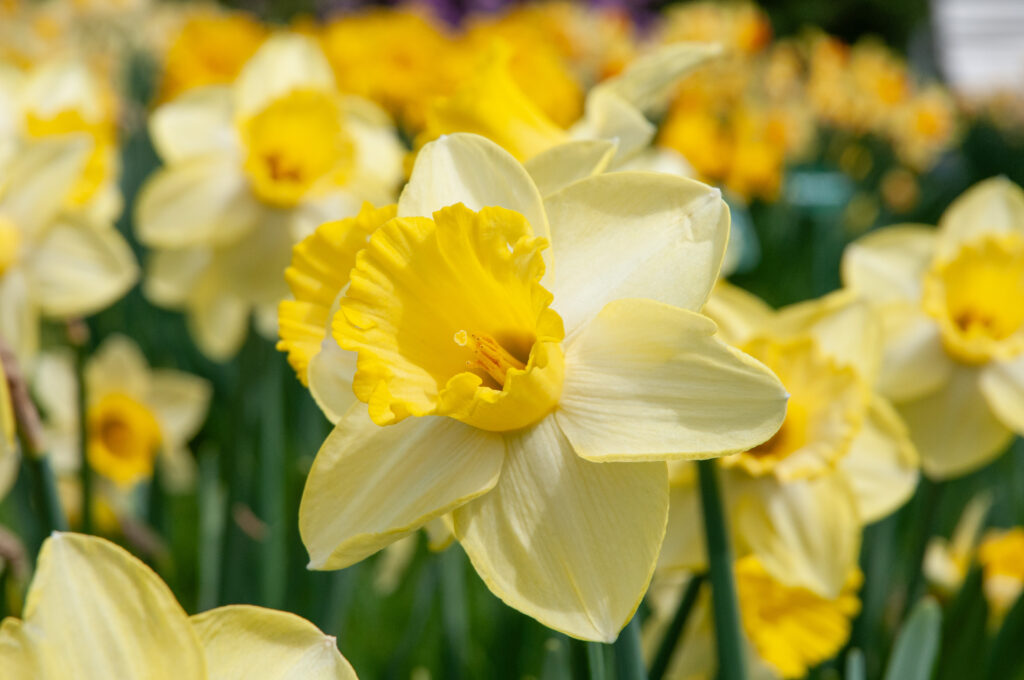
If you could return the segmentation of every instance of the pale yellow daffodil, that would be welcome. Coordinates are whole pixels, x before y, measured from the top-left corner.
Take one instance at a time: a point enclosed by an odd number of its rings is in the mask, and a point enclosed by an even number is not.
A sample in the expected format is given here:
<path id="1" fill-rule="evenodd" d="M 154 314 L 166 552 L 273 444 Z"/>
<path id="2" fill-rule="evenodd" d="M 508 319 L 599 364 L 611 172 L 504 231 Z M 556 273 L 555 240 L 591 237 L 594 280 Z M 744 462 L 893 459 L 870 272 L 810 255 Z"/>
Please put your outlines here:
<path id="1" fill-rule="evenodd" d="M 315 349 L 315 333 L 324 347 L 307 367 L 311 386 L 323 370 L 338 388 L 318 392 L 338 422 L 313 463 L 300 509 L 300 530 L 315 569 L 336 569 L 358 561 L 451 511 L 453 531 L 489 588 L 507 603 L 560 631 L 584 639 L 612 640 L 634 614 L 653 571 L 667 516 L 667 459 L 703 458 L 750 447 L 772 435 L 782 418 L 786 396 L 775 377 L 756 361 L 716 340 L 714 324 L 698 314 L 717 274 L 727 238 L 728 212 L 717 191 L 688 179 L 650 173 L 613 173 L 576 181 L 544 200 L 523 166 L 494 143 L 475 135 L 455 134 L 424 146 L 396 209 L 365 209 L 358 219 L 322 227 L 296 256 L 289 276 L 300 303 L 311 303 L 306 344 L 282 343 L 295 353 Z"/>
<path id="2" fill-rule="evenodd" d="M 91 154 L 92 142 L 86 134 L 72 134 L 35 140 L 20 147 L 15 157 L 0 170 L 0 335 L 22 362 L 28 362 L 37 350 L 40 317 L 64 319 L 87 315 L 99 311 L 124 295 L 136 280 L 138 272 L 133 253 L 124 238 L 109 225 L 97 225 L 84 217 L 67 213 L 65 199 L 79 180 Z"/>
<path id="3" fill-rule="evenodd" d="M 292 678 L 355 680 L 356 674 L 338 650 L 335 641 L 306 620 L 290 613 L 244 605 L 225 606 L 189 618 L 165 583 L 141 561 L 114 544 L 98 537 L 56 532 L 43 543 L 21 620 L 6 617 L 0 626 L 0 664 L 6 680 L 108 680 L 112 678 L 147 678 L 153 680 L 231 680 L 257 677 L 269 680 Z"/>
<path id="4" fill-rule="evenodd" d="M 807 588 L 785 584 L 774 578 L 753 555 L 736 560 L 734 572 L 742 633 L 746 643 L 746 654 L 749 677 L 761 680 L 804 678 L 810 669 L 837 655 L 849 639 L 853 619 L 861 609 L 857 594 L 863 579 L 856 567 L 850 571 L 840 592 L 835 597 L 825 597 Z M 700 595 L 665 674 L 667 680 L 711 680 L 716 674 L 715 644 L 710 597 L 706 587 Z M 652 616 L 645 625 L 644 636 L 649 649 L 659 643 L 682 595 L 683 585 L 677 575 L 658 580 L 652 588 Z"/>
<path id="5" fill-rule="evenodd" d="M 1005 178 L 991 178 L 971 188 L 951 204 L 940 220 L 937 230 L 918 225 L 901 225 L 880 230 L 853 242 L 844 255 L 842 269 L 844 284 L 873 303 L 884 322 L 886 349 L 882 375 L 883 389 L 900 411 L 922 456 L 923 469 L 929 477 L 938 480 L 961 476 L 990 462 L 1006 448 L 1014 434 L 1024 434 L 1024 191 Z"/>
<path id="6" fill-rule="evenodd" d="M 155 466 L 159 465 L 163 482 L 172 492 L 187 489 L 195 479 L 194 460 L 187 446 L 205 420 L 211 396 L 211 387 L 206 380 L 187 373 L 170 369 L 152 369 L 136 343 L 125 336 L 114 335 L 104 341 L 86 363 L 88 457 L 91 467 L 117 489 L 128 490 L 136 484 L 152 477 Z M 52 353 L 40 356 L 34 379 L 35 394 L 46 415 L 45 425 L 56 472 L 65 475 L 76 473 L 81 464 L 78 437 L 77 386 L 70 356 Z"/>
<path id="7" fill-rule="evenodd" d="M 270 37 L 248 63 L 232 86 L 197 88 L 158 108 L 150 120 L 151 135 L 165 165 L 143 186 L 135 212 L 138 238 L 154 250 L 148 265 L 145 292 L 158 305 L 186 310 L 192 332 L 203 352 L 216 360 L 233 356 L 246 336 L 250 313 L 255 311 L 261 329 L 273 334 L 273 309 L 286 292 L 280 273 L 287 266 L 291 245 L 327 219 L 354 214 L 363 200 L 392 202 L 402 174 L 402 150 L 387 114 L 366 100 L 339 94 L 329 64 L 315 41 L 294 33 Z"/>
<path id="8" fill-rule="evenodd" d="M 881 345 L 868 306 L 840 293 L 775 311 L 742 290 L 720 282 L 703 311 L 720 325 L 721 335 L 774 370 L 790 394 L 786 421 L 771 440 L 749 451 L 719 459 L 719 470 L 737 554 L 753 554 L 780 583 L 808 588 L 830 599 L 839 593 L 858 557 L 862 525 L 881 519 L 904 503 L 913 494 L 918 478 L 918 459 L 906 430 L 890 404 L 872 389 L 877 377 Z M 663 568 L 703 569 L 706 563 L 695 472 L 691 463 L 673 463 L 670 524 L 660 563 Z"/>

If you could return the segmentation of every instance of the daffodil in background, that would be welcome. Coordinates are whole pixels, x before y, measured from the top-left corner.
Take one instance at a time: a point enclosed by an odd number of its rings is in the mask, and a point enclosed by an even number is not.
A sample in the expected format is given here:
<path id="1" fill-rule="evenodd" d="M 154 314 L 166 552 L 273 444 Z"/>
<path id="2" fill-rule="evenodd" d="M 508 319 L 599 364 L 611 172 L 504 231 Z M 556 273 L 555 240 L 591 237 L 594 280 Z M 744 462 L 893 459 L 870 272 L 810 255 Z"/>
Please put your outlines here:
<path id="1" fill-rule="evenodd" d="M 246 336 L 251 314 L 256 312 L 258 328 L 267 334 L 275 334 L 275 309 L 286 290 L 281 273 L 287 267 L 291 245 L 324 221 L 357 213 L 362 201 L 392 202 L 402 174 L 402 149 L 389 117 L 370 101 L 339 94 L 329 64 L 314 39 L 295 34 L 280 34 L 269 39 L 246 65 L 232 87 L 197 88 L 155 110 L 150 122 L 152 139 L 165 164 L 143 187 L 136 208 L 136 232 L 141 241 L 152 248 L 144 291 L 157 305 L 186 310 L 190 328 L 202 352 L 217 360 L 233 356 Z"/>
<path id="2" fill-rule="evenodd" d="M 993 178 L 974 186 L 954 201 L 942 216 L 937 230 L 921 225 L 901 225 L 873 232 L 850 245 L 844 256 L 842 271 L 845 285 L 875 305 L 883 322 L 886 348 L 882 371 L 882 391 L 896 404 L 921 455 L 924 472 L 936 481 L 963 475 L 992 461 L 1008 446 L 1015 433 L 1024 435 L 1024 191 L 1004 178 Z"/>
<path id="3" fill-rule="evenodd" d="M 858 569 L 852 568 L 838 595 L 828 598 L 804 587 L 784 584 L 772 576 L 753 555 L 736 560 L 734 571 L 742 631 L 745 641 L 750 677 L 764 680 L 776 678 L 792 679 L 805 677 L 810 669 L 837 655 L 849 639 L 853 620 L 861 608 L 857 594 L 864 578 Z M 670 680 L 710 680 L 716 677 L 715 642 L 709 593 L 704 587 L 663 676 Z M 652 587 L 652 616 L 645 625 L 646 646 L 660 639 L 691 575 L 659 577 Z"/>
<path id="4" fill-rule="evenodd" d="M 195 461 L 187 445 L 205 421 L 211 397 L 211 385 L 202 378 L 176 370 L 151 368 L 136 344 L 125 336 L 115 335 L 106 339 L 89 359 L 85 367 L 87 455 L 88 464 L 100 477 L 107 527 L 115 529 L 119 515 L 134 516 L 132 489 L 151 479 L 159 465 L 162 486 L 175 494 L 191 489 L 195 478 Z M 78 443 L 79 421 L 76 397 L 77 387 L 72 357 L 62 353 L 51 352 L 40 356 L 33 381 L 34 393 L 45 415 L 44 423 L 55 471 L 65 483 L 65 507 L 73 519 L 79 516 L 81 499 L 76 496 L 75 484 L 82 461 Z"/>
<path id="5" fill-rule="evenodd" d="M 54 533 L 43 545 L 21 620 L 6 617 L 0 625 L 0 666 L 10 680 L 106 679 L 118 677 L 173 678 L 177 680 L 215 680 L 247 677 L 355 680 L 355 672 L 337 649 L 336 642 L 305 619 L 289 613 L 245 605 L 225 606 L 189 617 L 163 581 L 141 561 L 105 539 L 69 533 Z"/>
<path id="6" fill-rule="evenodd" d="M 857 563 L 863 525 L 879 520 L 898 508 L 912 495 L 918 480 L 918 458 L 908 434 L 892 406 L 875 391 L 881 346 L 868 306 L 840 293 L 774 311 L 747 292 L 720 282 L 703 311 L 718 323 L 722 336 L 775 371 L 790 395 L 786 419 L 777 434 L 759 447 L 718 460 L 737 556 L 754 555 L 775 580 L 790 586 L 806 588 L 826 598 L 837 598 Z M 706 568 L 694 464 L 674 462 L 672 466 L 671 515 L 660 567 L 699 570 Z"/>
<path id="7" fill-rule="evenodd" d="M 6 370 L 0 365 L 0 391 L 0 499 L 6 496 L 16 478 L 19 460 L 16 432 L 16 426 L 6 374 Z"/>
<path id="8" fill-rule="evenodd" d="M 612 640 L 635 613 L 653 571 L 667 519 L 667 458 L 705 458 L 750 447 L 770 437 L 782 420 L 786 396 L 775 377 L 760 364 L 714 338 L 714 325 L 698 313 L 717 275 L 727 239 L 728 213 L 716 190 L 686 179 L 652 173 L 613 173 L 576 181 L 544 200 L 523 166 L 494 143 L 476 135 L 454 134 L 424 146 L 395 212 L 367 209 L 353 223 L 328 228 L 365 243 L 342 291 L 353 253 L 336 232 L 296 259 L 293 282 L 301 275 L 333 301 L 330 340 L 339 346 L 312 370 L 334 371 L 336 381 L 349 374 L 357 401 L 327 406 L 341 417 L 313 463 L 300 508 L 300 530 L 315 569 L 336 569 L 356 562 L 450 511 L 454 533 L 489 588 L 507 603 L 555 629 L 583 639 Z"/>

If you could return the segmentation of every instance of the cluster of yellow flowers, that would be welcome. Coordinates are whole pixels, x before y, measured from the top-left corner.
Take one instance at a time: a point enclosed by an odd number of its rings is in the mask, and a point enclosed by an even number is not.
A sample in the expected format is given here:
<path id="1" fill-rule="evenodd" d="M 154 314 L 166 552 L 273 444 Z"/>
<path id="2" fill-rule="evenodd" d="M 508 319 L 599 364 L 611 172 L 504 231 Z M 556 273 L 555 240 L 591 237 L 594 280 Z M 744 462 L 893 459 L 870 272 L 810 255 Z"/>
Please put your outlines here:
<path id="1" fill-rule="evenodd" d="M 720 190 L 689 177 L 692 172 L 748 196 L 776 196 L 786 161 L 805 153 L 820 125 L 888 137 L 911 167 L 926 168 L 954 134 L 952 107 L 941 89 L 916 87 L 902 62 L 871 43 L 848 48 L 823 35 L 772 44 L 767 19 L 754 7 L 698 4 L 670 12 L 653 40 L 641 44 L 621 17 L 565 4 L 523 7 L 496 17 L 475 17 L 454 34 L 407 10 L 377 10 L 278 31 L 246 15 L 190 6 L 176 15 L 147 132 L 163 165 L 147 178 L 128 214 L 134 237 L 145 249 L 142 291 L 153 304 L 182 311 L 200 351 L 217 362 L 233 358 L 254 326 L 278 345 L 333 427 L 308 474 L 297 521 L 313 570 L 345 568 L 425 528 L 462 546 L 486 586 L 508 605 L 576 639 L 614 642 L 654 582 L 648 636 L 657 637 L 681 596 L 679 576 L 708 570 L 696 460 L 712 459 L 725 498 L 743 632 L 751 665 L 769 677 L 796 678 L 842 649 L 857 611 L 861 530 L 905 504 L 923 474 L 936 481 L 961 476 L 993 461 L 1024 428 L 1024 191 L 1004 178 L 986 180 L 956 199 L 936 227 L 898 225 L 861 237 L 844 253 L 842 290 L 778 310 L 724 280 L 731 217 Z M 210 408 L 211 385 L 196 375 L 152 367 L 132 339 L 108 336 L 77 375 L 69 353 L 40 350 L 40 318 L 71 323 L 125 296 L 140 276 L 134 253 L 114 223 L 120 215 L 117 81 L 89 61 L 12 52 L 0 66 L 0 339 L 30 375 L 52 466 L 68 482 L 63 501 L 70 515 L 90 512 L 71 482 L 83 465 L 95 471 L 113 525 L 155 468 L 172 491 L 191 487 L 195 460 L 187 448 Z M 159 578 L 126 552 L 98 538 L 56 532 L 44 545 L 22 618 L 0 626 L 0 668 L 17 678 L 204 677 L 355 678 L 333 640 L 294 615 L 239 605 L 188 617 Z M 980 518 L 960 536 L 928 550 L 927 575 L 953 589 L 975 557 L 985 570 L 987 592 L 1002 613 L 1024 588 L 1024 535 L 1019 528 L 976 541 Z M 671 678 L 714 678 L 712 611 L 704 594 L 670 665 Z M 8 491 L 17 469 L 11 395 L 0 380 L 0 493 Z"/>

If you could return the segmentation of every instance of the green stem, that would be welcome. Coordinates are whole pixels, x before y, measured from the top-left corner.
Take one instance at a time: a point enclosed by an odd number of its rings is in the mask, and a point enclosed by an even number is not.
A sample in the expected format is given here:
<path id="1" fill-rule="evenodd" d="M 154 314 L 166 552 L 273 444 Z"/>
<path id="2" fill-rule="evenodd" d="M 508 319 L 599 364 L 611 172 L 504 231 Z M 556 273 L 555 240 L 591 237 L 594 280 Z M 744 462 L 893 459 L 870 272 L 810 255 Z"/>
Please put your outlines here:
<path id="1" fill-rule="evenodd" d="M 699 594 L 701 586 L 706 578 L 704 574 L 695 574 L 690 578 L 673 618 L 666 630 L 651 666 L 648 680 L 661 680 L 667 671 L 676 647 L 684 632 L 687 621 Z"/>
<path id="2" fill-rule="evenodd" d="M 223 541 L 226 515 L 227 495 L 219 480 L 219 462 L 215 453 L 210 448 L 202 451 L 199 457 L 199 518 L 198 611 L 202 612 L 216 607 L 219 603 L 220 581 Z"/>
<path id="3" fill-rule="evenodd" d="M 47 535 L 53 531 L 67 531 L 68 527 L 65 515 L 60 500 L 56 479 L 47 454 L 30 452 L 27 458 L 28 467 L 32 472 L 33 489 L 36 497 L 44 527 L 44 533 Z"/>
<path id="4" fill-rule="evenodd" d="M 286 501 L 287 460 L 285 449 L 281 357 L 272 352 L 264 370 L 259 454 L 261 470 L 260 482 L 263 518 L 266 524 L 266 534 L 262 543 L 262 593 L 264 606 L 277 609 L 282 607 L 285 597 L 287 568 L 286 519 Z"/>
<path id="5" fill-rule="evenodd" d="M 88 352 L 85 341 L 75 346 L 75 363 L 77 390 L 78 422 L 78 440 L 80 456 L 80 464 L 79 473 L 81 489 L 81 533 L 89 534 L 93 533 L 93 474 L 88 455 L 88 408 L 85 369 Z"/>
<path id="6" fill-rule="evenodd" d="M 738 604 L 733 575 L 733 560 L 726 530 L 726 524 L 720 497 L 715 463 L 712 459 L 698 462 L 701 500 L 712 590 L 712 599 L 717 646 L 717 655 L 720 680 L 742 680 L 746 679 L 744 650 L 740 628 Z"/>
<path id="7" fill-rule="evenodd" d="M 590 673 L 590 680 L 612 680 L 607 667 L 607 647 L 603 643 L 591 642 L 586 643 L 587 660 Z"/>
<path id="8" fill-rule="evenodd" d="M 909 572 L 902 611 L 899 621 L 905 621 L 920 595 L 923 585 L 923 562 L 928 543 L 935 530 L 938 517 L 938 511 L 945 484 L 922 477 L 919 490 L 920 500 L 912 531 L 911 540 L 913 548 L 909 565 Z"/>
<path id="9" fill-rule="evenodd" d="M 638 617 L 635 615 L 620 633 L 614 644 L 615 660 L 615 667 L 618 680 L 647 680 L 648 677 L 644 663 Z"/>
<path id="10" fill-rule="evenodd" d="M 469 646 L 469 636 L 465 585 L 461 549 L 455 545 L 440 554 L 437 558 L 440 562 L 441 612 L 444 643 L 443 651 L 446 670 L 445 677 L 455 680 L 463 677 L 466 666 L 466 652 Z"/>

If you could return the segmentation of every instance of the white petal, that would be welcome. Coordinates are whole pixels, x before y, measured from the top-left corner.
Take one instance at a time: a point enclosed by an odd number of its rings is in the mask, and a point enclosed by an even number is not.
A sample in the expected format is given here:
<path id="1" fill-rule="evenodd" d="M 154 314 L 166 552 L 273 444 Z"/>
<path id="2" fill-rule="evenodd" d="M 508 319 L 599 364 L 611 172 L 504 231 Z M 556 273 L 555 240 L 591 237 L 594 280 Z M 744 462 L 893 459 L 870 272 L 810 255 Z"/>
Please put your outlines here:
<path id="1" fill-rule="evenodd" d="M 850 287 L 874 301 L 911 300 L 920 300 L 923 277 L 929 266 L 935 250 L 936 232 L 934 228 L 922 225 L 900 225 L 874 231 L 849 245 L 844 252 L 841 266 L 844 285 Z"/>
<path id="2" fill-rule="evenodd" d="M 173 163 L 210 153 L 230 153 L 237 148 L 238 141 L 233 123 L 231 93 L 227 87 L 214 86 L 190 90 L 176 99 L 157 108 L 150 117 L 149 126 L 151 138 L 158 153 L 165 163 Z"/>
<path id="3" fill-rule="evenodd" d="M 983 181 L 973 186 L 957 198 L 941 217 L 939 224 L 938 254 L 944 257 L 953 255 L 962 244 L 992 234 L 1014 233 L 1024 236 L 1024 191 L 1009 179 L 1001 176 Z"/>
<path id="4" fill-rule="evenodd" d="M 981 378 L 981 389 L 992 409 L 1001 421 L 1020 436 L 1024 436 L 1024 357 L 1020 357 L 1015 360 L 1006 362 L 992 362 L 983 370 Z"/>
<path id="5" fill-rule="evenodd" d="M 547 196 L 578 180 L 603 172 L 608 165 L 617 148 L 615 142 L 604 140 L 576 140 L 552 147 L 528 159 L 524 165 L 538 188 L 542 196 Z"/>

